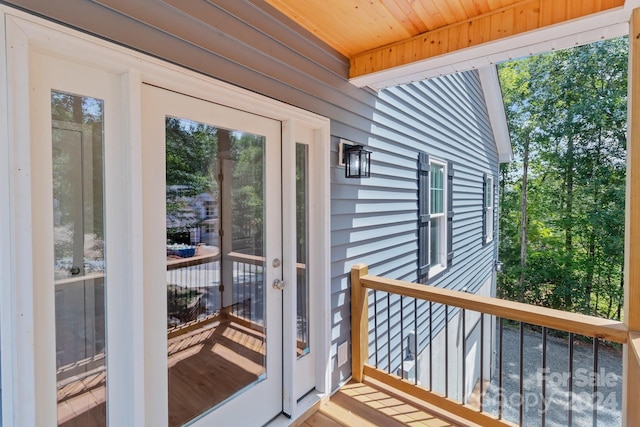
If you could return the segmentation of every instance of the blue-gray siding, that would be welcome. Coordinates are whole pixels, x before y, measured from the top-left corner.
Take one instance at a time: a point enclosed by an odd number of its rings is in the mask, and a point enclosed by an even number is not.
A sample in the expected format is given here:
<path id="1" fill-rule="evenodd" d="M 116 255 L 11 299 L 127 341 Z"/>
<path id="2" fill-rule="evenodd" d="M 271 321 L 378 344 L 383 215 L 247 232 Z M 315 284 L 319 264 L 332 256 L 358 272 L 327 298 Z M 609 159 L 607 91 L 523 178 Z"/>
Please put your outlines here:
<path id="1" fill-rule="evenodd" d="M 4 2 L 219 79 L 331 118 L 332 139 L 331 228 L 332 247 L 331 271 L 333 355 L 336 345 L 350 339 L 350 317 L 348 273 L 354 262 L 369 263 L 371 273 L 411 281 L 416 280 L 417 260 L 417 195 L 416 160 L 419 149 L 434 158 L 454 162 L 455 171 L 453 197 L 454 216 L 453 250 L 455 254 L 453 267 L 433 284 L 449 288 L 475 290 L 490 276 L 496 244 L 482 246 L 482 186 L 484 173 L 498 174 L 497 154 L 477 73 L 469 72 L 375 92 L 356 88 L 347 82 L 348 60 L 326 46 L 259 0 L 218 0 L 214 2 L 170 0 L 159 1 L 145 0 L 67 0 L 60 2 L 45 0 L 14 0 Z M 373 152 L 372 179 L 348 180 L 343 177 L 344 170 L 336 167 L 338 138 L 343 138 L 367 144 Z M 333 388 L 350 375 L 350 364 L 333 370 Z"/>

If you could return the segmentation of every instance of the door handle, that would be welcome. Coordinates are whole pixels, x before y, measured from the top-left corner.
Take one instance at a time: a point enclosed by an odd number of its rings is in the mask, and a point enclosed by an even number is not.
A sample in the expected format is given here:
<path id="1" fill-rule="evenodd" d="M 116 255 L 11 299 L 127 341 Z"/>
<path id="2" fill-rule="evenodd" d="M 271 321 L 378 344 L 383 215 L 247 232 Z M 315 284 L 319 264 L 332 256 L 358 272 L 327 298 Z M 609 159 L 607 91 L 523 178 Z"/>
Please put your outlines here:
<path id="1" fill-rule="evenodd" d="M 282 290 L 284 287 L 284 281 L 281 280 L 277 278 L 273 280 L 272 286 L 273 288 L 278 290 Z"/>
<path id="2" fill-rule="evenodd" d="M 70 269 L 70 273 L 73 275 L 78 275 L 80 272 L 80 268 L 76 266 L 74 266 Z"/>

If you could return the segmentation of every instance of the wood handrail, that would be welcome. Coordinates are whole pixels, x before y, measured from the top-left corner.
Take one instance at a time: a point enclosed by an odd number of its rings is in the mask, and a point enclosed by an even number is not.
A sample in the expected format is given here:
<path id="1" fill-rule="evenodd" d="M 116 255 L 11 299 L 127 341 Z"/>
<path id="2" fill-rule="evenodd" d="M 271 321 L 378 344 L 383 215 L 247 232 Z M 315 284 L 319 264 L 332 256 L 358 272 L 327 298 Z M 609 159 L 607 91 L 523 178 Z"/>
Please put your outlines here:
<path id="1" fill-rule="evenodd" d="M 376 378 L 401 390 L 447 409 L 471 421 L 488 426 L 510 426 L 514 424 L 485 413 L 470 409 L 435 392 L 423 389 L 397 376 L 368 365 L 369 336 L 368 317 L 368 289 L 372 289 L 461 308 L 530 324 L 629 345 L 629 352 L 634 354 L 640 366 L 640 333 L 629 330 L 625 324 L 621 322 L 510 301 L 397 280 L 385 278 L 368 274 L 368 266 L 364 264 L 355 264 L 351 270 L 351 327 L 352 349 L 352 375 L 354 381 L 362 382 L 365 376 Z"/>
<path id="2" fill-rule="evenodd" d="M 622 322 L 542 307 L 490 297 L 486 297 L 464 292 L 438 288 L 432 286 L 407 282 L 375 276 L 366 274 L 360 277 L 361 286 L 365 288 L 383 291 L 394 294 L 407 296 L 475 311 L 508 319 L 559 330 L 602 339 L 622 344 L 626 344 L 628 340 L 628 332 L 626 327 Z"/>

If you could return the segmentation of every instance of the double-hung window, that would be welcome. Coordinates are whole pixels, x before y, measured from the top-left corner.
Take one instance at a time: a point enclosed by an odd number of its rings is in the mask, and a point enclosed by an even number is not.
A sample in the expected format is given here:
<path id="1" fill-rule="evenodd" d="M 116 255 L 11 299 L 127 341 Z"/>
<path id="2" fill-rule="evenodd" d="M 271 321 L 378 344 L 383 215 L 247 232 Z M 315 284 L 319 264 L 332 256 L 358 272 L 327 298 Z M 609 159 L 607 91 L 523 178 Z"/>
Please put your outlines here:
<path id="1" fill-rule="evenodd" d="M 483 244 L 491 242 L 494 237 L 494 193 L 493 176 L 489 175 L 485 175 L 484 178 L 483 201 Z"/>
<path id="2" fill-rule="evenodd" d="M 430 220 L 429 241 L 429 264 L 430 270 L 442 268 L 446 267 L 446 252 L 445 248 L 446 242 L 446 214 L 444 209 L 445 197 L 445 177 L 446 165 L 432 160 L 430 164 L 429 209 Z"/>
<path id="3" fill-rule="evenodd" d="M 452 263 L 453 256 L 452 247 L 452 220 L 453 216 L 452 203 L 452 197 L 453 167 L 452 163 L 434 159 L 430 159 L 426 153 L 419 153 L 418 164 L 418 201 L 419 209 L 418 232 L 418 281 L 423 283 L 446 270 Z"/>

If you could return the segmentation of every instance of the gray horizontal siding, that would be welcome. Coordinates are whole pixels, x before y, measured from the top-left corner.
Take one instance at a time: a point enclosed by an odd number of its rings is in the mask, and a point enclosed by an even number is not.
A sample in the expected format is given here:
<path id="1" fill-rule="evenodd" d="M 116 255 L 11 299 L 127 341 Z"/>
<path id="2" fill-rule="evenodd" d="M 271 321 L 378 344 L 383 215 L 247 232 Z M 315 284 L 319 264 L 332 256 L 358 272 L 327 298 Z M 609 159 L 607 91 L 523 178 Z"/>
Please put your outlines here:
<path id="1" fill-rule="evenodd" d="M 477 289 L 490 273 L 495 253 L 495 243 L 482 248 L 482 177 L 484 173 L 498 174 L 497 155 L 477 73 L 469 72 L 383 90 L 379 93 L 355 87 L 347 82 L 348 60 L 317 40 L 260 0 L 218 0 L 214 2 L 169 0 L 67 0 L 61 3 L 45 0 L 2 1 L 84 31 L 261 94 L 330 117 L 332 138 L 331 213 L 332 335 L 334 355 L 337 344 L 350 340 L 350 302 L 348 274 L 352 264 L 359 262 L 368 263 L 371 273 L 411 281 L 416 279 L 417 257 L 417 151 L 425 151 L 434 158 L 454 162 L 454 231 L 453 235 L 454 267 L 433 284 L 452 289 Z M 365 143 L 372 151 L 372 178 L 365 180 L 346 180 L 343 169 L 336 167 L 338 138 Z M 350 375 L 350 363 L 333 370 L 333 388 Z M 400 341 L 400 322 L 389 322 L 389 335 L 394 343 Z M 428 321 L 423 311 L 418 313 L 419 324 L 426 325 Z M 400 353 L 391 356 L 392 365 L 399 363 Z M 392 303 L 399 304 L 397 297 L 390 297 Z M 385 333 L 387 325 L 377 333 Z"/>

